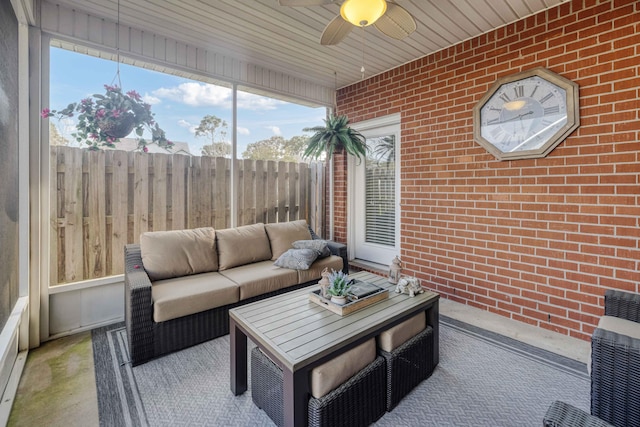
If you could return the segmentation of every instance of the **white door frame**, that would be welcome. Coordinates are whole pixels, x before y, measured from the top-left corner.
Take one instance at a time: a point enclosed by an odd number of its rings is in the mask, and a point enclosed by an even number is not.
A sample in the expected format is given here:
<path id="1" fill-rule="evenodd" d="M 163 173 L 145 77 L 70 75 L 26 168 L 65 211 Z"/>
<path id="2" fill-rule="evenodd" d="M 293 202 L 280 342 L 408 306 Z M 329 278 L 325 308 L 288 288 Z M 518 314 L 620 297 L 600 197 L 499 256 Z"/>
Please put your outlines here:
<path id="1" fill-rule="evenodd" d="M 347 227 L 347 233 L 348 255 L 349 259 L 355 259 L 355 245 L 356 241 L 355 220 L 356 189 L 355 168 L 357 160 L 352 156 L 347 156 Z M 352 124 L 351 127 L 359 132 L 364 133 L 380 128 L 395 125 L 400 127 L 401 121 L 401 115 L 397 113 L 392 115 L 382 117 Z M 397 215 L 396 228 L 396 245 L 398 256 L 400 253 L 400 222 L 399 222 L 401 210 L 400 206 L 400 170 L 401 158 L 400 151 L 401 137 L 396 140 L 396 211 Z"/>

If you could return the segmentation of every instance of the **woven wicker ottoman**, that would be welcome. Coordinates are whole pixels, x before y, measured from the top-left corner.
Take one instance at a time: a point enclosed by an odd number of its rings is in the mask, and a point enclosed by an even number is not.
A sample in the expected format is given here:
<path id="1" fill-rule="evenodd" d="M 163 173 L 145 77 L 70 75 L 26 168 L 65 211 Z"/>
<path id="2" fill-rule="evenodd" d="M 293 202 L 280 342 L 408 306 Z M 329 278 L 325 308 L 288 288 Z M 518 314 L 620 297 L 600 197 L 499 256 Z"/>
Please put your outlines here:
<path id="1" fill-rule="evenodd" d="M 387 410 L 390 411 L 414 388 L 433 373 L 436 365 L 433 356 L 434 335 L 432 326 L 427 326 L 424 312 L 382 333 L 379 339 L 379 354 L 385 358 L 387 369 Z"/>
<path id="2" fill-rule="evenodd" d="M 573 406 L 564 402 L 559 401 L 555 401 L 548 409 L 543 420 L 543 427 L 613 427 L 612 425 Z"/>
<path id="3" fill-rule="evenodd" d="M 310 397 L 308 408 L 308 426 L 366 426 L 374 422 L 386 412 L 386 372 L 384 359 L 378 356 L 375 360 L 344 383 L 324 396 L 318 399 Z M 283 426 L 283 371 L 256 347 L 251 352 L 251 383 L 252 399 L 257 406 L 266 412 L 277 426 Z"/>

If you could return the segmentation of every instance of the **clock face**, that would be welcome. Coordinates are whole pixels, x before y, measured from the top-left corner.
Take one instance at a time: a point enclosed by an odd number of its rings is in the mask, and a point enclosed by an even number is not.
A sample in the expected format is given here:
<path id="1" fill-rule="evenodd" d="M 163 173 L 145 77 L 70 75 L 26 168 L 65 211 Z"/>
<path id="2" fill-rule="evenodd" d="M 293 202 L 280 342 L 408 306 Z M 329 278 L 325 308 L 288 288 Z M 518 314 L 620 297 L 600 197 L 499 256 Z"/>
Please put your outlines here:
<path id="1" fill-rule="evenodd" d="M 498 159 L 543 157 L 575 129 L 579 123 L 577 116 L 577 85 L 544 69 L 536 69 L 502 79 L 491 89 L 474 109 L 474 130 L 477 141 L 495 155 Z"/>
<path id="2" fill-rule="evenodd" d="M 567 99 L 565 90 L 537 76 L 533 76 L 528 78 L 502 85 L 481 109 L 481 133 L 484 138 L 504 153 L 536 149 L 543 145 L 552 136 L 567 123 Z"/>

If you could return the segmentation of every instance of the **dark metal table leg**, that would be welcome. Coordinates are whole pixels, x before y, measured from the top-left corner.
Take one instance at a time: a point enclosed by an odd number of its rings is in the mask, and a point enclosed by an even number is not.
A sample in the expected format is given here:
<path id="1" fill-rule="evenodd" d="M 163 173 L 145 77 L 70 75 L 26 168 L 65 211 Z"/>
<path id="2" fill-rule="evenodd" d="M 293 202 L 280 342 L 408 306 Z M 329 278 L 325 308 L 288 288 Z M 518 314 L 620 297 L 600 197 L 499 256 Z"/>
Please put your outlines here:
<path id="1" fill-rule="evenodd" d="M 283 377 L 284 423 L 285 427 L 305 427 L 308 423 L 308 402 L 309 398 L 308 389 L 308 371 L 304 369 L 292 373 L 286 369 L 283 369 Z"/>
<path id="2" fill-rule="evenodd" d="M 433 356 L 434 366 L 439 363 L 439 302 L 437 299 L 433 304 L 427 311 L 427 324 L 431 326 L 433 330 Z"/>
<path id="3" fill-rule="evenodd" d="M 233 319 L 230 319 L 230 388 L 234 395 L 239 395 L 243 393 L 247 390 L 247 336 L 237 325 Z"/>

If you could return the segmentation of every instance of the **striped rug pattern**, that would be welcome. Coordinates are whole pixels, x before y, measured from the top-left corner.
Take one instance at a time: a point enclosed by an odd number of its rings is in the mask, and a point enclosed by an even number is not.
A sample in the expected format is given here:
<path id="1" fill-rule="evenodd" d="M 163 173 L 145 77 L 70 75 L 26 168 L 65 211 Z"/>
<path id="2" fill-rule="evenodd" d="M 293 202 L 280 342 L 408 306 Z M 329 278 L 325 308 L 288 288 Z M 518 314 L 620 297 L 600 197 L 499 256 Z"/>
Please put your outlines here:
<path id="1" fill-rule="evenodd" d="M 540 426 L 546 410 L 554 400 L 561 400 L 588 411 L 590 384 L 585 365 L 503 336 L 451 319 L 441 316 L 440 341 L 440 362 L 431 377 L 419 384 L 392 412 L 385 414 L 375 426 L 415 426 L 419 425 L 450 426 Z M 249 390 L 241 396 L 233 396 L 229 389 L 229 335 L 160 358 L 134 368 L 128 363 L 126 332 L 122 323 L 93 330 L 93 344 L 101 426 L 273 426 L 272 422 L 265 413 L 253 405 Z"/>

